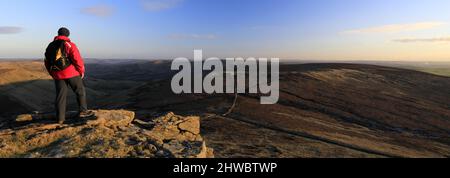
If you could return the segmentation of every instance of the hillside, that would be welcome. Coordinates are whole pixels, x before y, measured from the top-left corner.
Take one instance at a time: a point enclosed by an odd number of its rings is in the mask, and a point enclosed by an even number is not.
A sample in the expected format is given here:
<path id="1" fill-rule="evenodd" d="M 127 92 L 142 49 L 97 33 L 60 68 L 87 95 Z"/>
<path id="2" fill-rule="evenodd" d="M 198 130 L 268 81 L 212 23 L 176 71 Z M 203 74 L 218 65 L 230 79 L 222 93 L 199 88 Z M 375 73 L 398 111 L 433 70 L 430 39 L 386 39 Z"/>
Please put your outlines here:
<path id="1" fill-rule="evenodd" d="M 95 62 L 87 64 L 89 74 L 86 83 L 91 107 L 101 109 L 124 109 L 136 112 L 136 119 L 148 122 L 157 115 L 172 111 L 183 116 L 196 115 L 201 117 L 201 132 L 209 147 L 213 148 L 215 157 L 450 157 L 450 91 L 450 78 L 411 70 L 371 65 L 349 64 L 316 64 L 282 65 L 280 69 L 280 102 L 275 105 L 260 105 L 258 95 L 239 95 L 236 106 L 230 115 L 222 116 L 232 104 L 233 95 L 174 95 L 170 88 L 170 77 L 172 73 L 167 62 L 146 61 L 132 62 Z M 29 113 L 33 111 L 51 111 L 53 96 L 53 82 L 47 78 L 41 62 L 27 62 L 23 65 L 30 73 L 19 73 L 16 66 L 8 62 L 0 63 L 0 84 L 1 97 L 8 99 L 1 101 L 4 120 L 10 120 L 14 113 Z M 72 109 L 75 101 L 72 97 Z"/>
<path id="2" fill-rule="evenodd" d="M 26 111 L 30 112 L 34 111 L 49 112 L 53 110 L 53 104 L 55 97 L 55 91 L 54 82 L 48 74 L 44 66 L 42 61 L 8 61 L 4 62 L 0 62 L 0 98 L 4 98 L 0 104 L 0 115 L 10 116 L 9 115 Z M 99 106 L 104 98 L 107 98 L 108 102 L 112 102 L 119 103 L 121 98 L 117 97 L 117 94 L 125 90 L 132 88 L 141 84 L 140 82 L 129 81 L 125 80 L 105 80 L 96 78 L 92 78 L 88 75 L 85 83 L 87 90 L 89 103 L 91 107 Z M 75 95 L 70 91 L 68 100 L 69 110 L 73 110 L 77 109 L 76 104 Z M 96 65 L 91 67 L 95 69 Z M 113 95 L 116 97 L 109 97 Z M 96 70 L 100 72 L 100 69 Z"/>
<path id="3" fill-rule="evenodd" d="M 409 70 L 369 65 L 339 64 L 305 64 L 303 65 L 285 65 L 281 67 L 281 97 L 278 105 L 260 105 L 258 96 L 251 95 L 239 95 L 237 105 L 233 112 L 226 117 L 210 116 L 206 113 L 225 113 L 233 101 L 233 95 L 188 95 L 180 96 L 171 94 L 169 81 L 162 81 L 158 83 L 152 83 L 135 90 L 128 107 L 139 110 L 170 111 L 181 113 L 203 115 L 204 130 L 205 136 L 215 150 L 218 157 L 448 157 L 450 153 L 450 95 L 450 78 Z"/>

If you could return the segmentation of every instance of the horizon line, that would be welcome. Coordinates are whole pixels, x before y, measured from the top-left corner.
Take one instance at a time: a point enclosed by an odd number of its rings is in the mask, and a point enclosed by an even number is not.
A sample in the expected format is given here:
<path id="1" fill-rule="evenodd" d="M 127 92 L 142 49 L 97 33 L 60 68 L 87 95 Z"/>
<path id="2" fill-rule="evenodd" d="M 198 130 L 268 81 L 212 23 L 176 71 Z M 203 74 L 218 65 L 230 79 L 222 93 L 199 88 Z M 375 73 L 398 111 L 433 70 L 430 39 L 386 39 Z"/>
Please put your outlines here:
<path id="1" fill-rule="evenodd" d="M 349 60 L 343 59 L 296 59 L 280 58 L 280 61 L 288 61 L 293 62 L 297 61 L 299 62 L 303 61 L 308 62 L 312 61 L 327 62 L 450 62 L 450 58 L 449 60 L 404 60 L 395 59 L 397 60 L 381 59 L 375 59 L 377 60 L 369 59 L 347 59 Z M 175 59 L 167 59 L 162 58 L 158 59 L 157 58 L 153 59 L 145 58 L 95 58 L 87 57 L 82 59 L 87 60 L 132 60 L 151 61 L 155 61 L 159 60 L 170 61 Z M 10 57 L 0 57 L 0 60 L 43 60 L 43 58 L 34 58 L 30 57 L 26 58 L 14 57 L 8 58 Z M 221 60 L 225 60 L 227 58 L 220 58 Z M 258 56 L 254 58 L 258 59 Z M 267 59 L 271 59 L 268 56 Z M 233 57 L 236 58 L 241 58 L 239 57 Z M 187 58 L 191 61 L 192 59 Z M 245 59 L 247 58 L 242 57 Z"/>

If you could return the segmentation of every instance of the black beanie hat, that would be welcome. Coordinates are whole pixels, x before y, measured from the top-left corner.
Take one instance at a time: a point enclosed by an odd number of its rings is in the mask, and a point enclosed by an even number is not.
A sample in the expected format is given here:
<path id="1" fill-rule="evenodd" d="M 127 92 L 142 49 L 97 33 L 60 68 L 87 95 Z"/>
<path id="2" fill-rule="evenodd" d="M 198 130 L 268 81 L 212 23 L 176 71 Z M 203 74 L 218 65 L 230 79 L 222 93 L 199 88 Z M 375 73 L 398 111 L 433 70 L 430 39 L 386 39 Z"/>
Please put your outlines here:
<path id="1" fill-rule="evenodd" d="M 58 31 L 58 35 L 60 36 L 64 36 L 69 37 L 70 36 L 70 32 L 69 29 L 68 29 L 64 27 L 60 28 Z"/>

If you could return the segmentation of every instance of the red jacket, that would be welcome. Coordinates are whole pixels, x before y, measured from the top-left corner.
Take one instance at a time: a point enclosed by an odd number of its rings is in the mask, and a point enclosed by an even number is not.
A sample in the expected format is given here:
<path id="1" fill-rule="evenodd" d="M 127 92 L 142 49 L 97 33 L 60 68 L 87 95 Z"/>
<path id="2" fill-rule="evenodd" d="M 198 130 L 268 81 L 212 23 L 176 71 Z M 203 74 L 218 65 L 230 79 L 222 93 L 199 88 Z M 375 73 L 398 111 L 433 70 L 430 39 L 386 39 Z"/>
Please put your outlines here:
<path id="1" fill-rule="evenodd" d="M 72 61 L 72 65 L 71 65 L 67 68 L 65 70 L 59 71 L 50 71 L 49 68 L 49 64 L 45 61 L 45 65 L 50 75 L 56 80 L 63 80 L 72 78 L 77 76 L 81 76 L 85 74 L 85 69 L 84 62 L 77 47 L 74 43 L 71 42 L 70 38 L 63 36 L 57 36 L 53 39 L 56 41 L 57 40 L 62 40 L 66 41 L 65 45 L 68 56 Z"/>

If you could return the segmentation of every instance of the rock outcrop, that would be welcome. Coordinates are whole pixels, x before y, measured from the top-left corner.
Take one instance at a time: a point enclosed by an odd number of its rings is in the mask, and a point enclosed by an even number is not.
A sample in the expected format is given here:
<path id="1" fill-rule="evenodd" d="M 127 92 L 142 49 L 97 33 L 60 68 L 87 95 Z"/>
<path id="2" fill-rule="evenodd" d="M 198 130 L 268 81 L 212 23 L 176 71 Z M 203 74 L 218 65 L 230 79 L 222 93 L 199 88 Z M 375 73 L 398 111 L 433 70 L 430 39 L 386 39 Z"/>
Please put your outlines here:
<path id="1" fill-rule="evenodd" d="M 133 157 L 142 158 L 214 158 L 212 149 L 208 148 L 205 141 L 200 134 L 200 121 L 199 117 L 184 117 L 169 113 L 160 117 L 145 121 L 136 119 L 134 112 L 122 110 L 96 110 L 94 118 L 86 120 L 69 119 L 68 124 L 62 125 L 50 123 L 55 115 L 51 114 L 42 114 L 20 115 L 11 123 L 0 128 L 0 157 L 55 158 L 79 157 L 96 158 L 120 158 Z M 68 117 L 74 116 L 74 113 L 68 113 Z"/>

